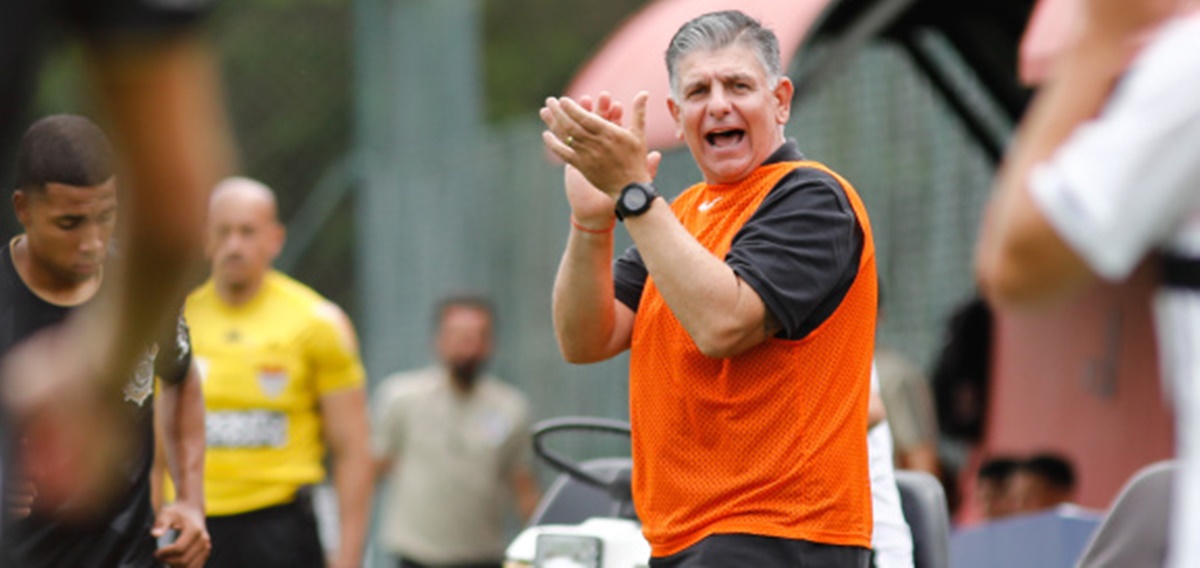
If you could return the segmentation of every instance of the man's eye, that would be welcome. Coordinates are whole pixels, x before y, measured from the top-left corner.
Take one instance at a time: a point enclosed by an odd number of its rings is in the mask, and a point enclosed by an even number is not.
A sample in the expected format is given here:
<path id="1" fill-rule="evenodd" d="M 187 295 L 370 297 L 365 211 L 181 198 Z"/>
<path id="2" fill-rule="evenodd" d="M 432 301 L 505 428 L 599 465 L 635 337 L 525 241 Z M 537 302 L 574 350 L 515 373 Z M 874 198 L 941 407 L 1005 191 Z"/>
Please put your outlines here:
<path id="1" fill-rule="evenodd" d="M 80 221 L 72 219 L 73 220 L 63 220 L 58 222 L 57 225 L 60 228 L 66 230 L 74 229 L 80 225 Z"/>

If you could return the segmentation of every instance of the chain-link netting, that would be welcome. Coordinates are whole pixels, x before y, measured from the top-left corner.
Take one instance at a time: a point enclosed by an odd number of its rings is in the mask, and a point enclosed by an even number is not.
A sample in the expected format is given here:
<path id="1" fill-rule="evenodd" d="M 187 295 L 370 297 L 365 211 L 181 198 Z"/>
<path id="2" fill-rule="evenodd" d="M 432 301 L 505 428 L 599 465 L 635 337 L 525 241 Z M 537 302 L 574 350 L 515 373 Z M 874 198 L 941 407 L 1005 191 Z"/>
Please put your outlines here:
<path id="1" fill-rule="evenodd" d="M 261 0 L 224 3 L 209 25 L 219 53 L 242 174 L 262 180 L 278 192 L 282 218 L 291 223 L 292 240 L 284 258 L 289 272 L 345 307 L 358 324 L 373 382 L 390 372 L 428 363 L 431 308 L 443 293 L 466 289 L 491 295 L 498 309 L 498 346 L 492 370 L 529 394 L 536 418 L 576 414 L 627 417 L 626 357 L 597 365 L 575 366 L 562 362 L 553 334 L 550 311 L 552 283 L 569 228 L 560 167 L 548 161 L 540 137 L 542 126 L 532 109 L 527 117 L 470 131 L 441 128 L 434 118 L 455 112 L 438 106 L 459 99 L 426 97 L 415 103 L 400 96 L 439 82 L 432 72 L 404 73 L 435 54 L 400 51 L 396 38 L 382 35 L 363 41 L 373 22 L 386 29 L 393 23 L 355 20 L 350 0 Z M 879 338 L 927 368 L 935 355 L 947 311 L 972 293 L 971 252 L 994 167 L 929 84 L 898 48 L 874 44 L 858 54 L 796 105 L 788 131 L 809 158 L 825 162 L 848 178 L 862 194 L 873 224 L 887 306 Z M 667 154 L 655 184 L 670 197 L 700 177 L 686 149 Z M 51 68 L 40 110 L 63 111 L 75 104 L 60 95 L 78 82 Z M 623 445 L 600 439 L 564 445 L 568 453 L 580 455 L 627 451 Z M 422 34 L 421 25 L 400 21 L 393 11 L 418 3 L 379 3 L 381 18 Z M 402 146 L 390 135 L 370 139 L 369 129 L 381 125 L 392 133 L 408 129 Z M 395 91 L 386 96 L 361 90 L 384 84 Z M 630 244 L 623 229 L 618 228 L 617 251 Z M 482 90 L 481 78 L 461 88 Z M 383 58 L 379 66 L 363 66 L 372 57 Z M 343 190 L 354 187 L 358 196 L 343 198 Z M 479 44 L 460 41 L 468 52 Z M 463 111 L 482 116 L 479 107 Z"/>
<path id="2" fill-rule="evenodd" d="M 809 158 L 826 163 L 847 177 L 864 197 L 874 230 L 880 271 L 886 294 L 886 313 L 880 339 L 927 367 L 935 356 L 947 312 L 974 292 L 971 264 L 974 240 L 994 167 L 903 53 L 887 45 L 871 46 L 796 105 L 788 131 Z M 549 295 L 555 267 L 568 229 L 559 169 L 546 161 L 539 136 L 541 127 L 533 118 L 527 123 L 509 125 L 495 131 L 478 164 L 488 172 L 479 193 L 504 196 L 488 200 L 492 233 L 478 236 L 484 247 L 464 254 L 488 252 L 479 259 L 505 259 L 493 265 L 493 279 L 506 319 L 503 362 L 532 393 L 543 416 L 580 412 L 624 417 L 626 413 L 623 364 L 597 369 L 560 364 L 549 326 Z M 700 177 L 685 149 L 668 153 L 656 182 L 662 192 L 672 196 Z M 597 385 L 580 378 L 601 374 L 612 377 Z M 618 251 L 629 243 L 627 237 L 618 229 Z"/>
<path id="3" fill-rule="evenodd" d="M 878 43 L 859 53 L 841 72 L 835 73 L 808 98 L 798 101 L 789 130 L 809 157 L 825 162 L 848 178 L 864 198 L 874 231 L 885 304 L 879 342 L 897 348 L 927 369 L 935 357 L 947 312 L 975 292 L 972 268 L 973 245 L 994 169 L 979 143 L 970 138 L 958 119 L 899 47 Z M 942 61 L 971 89 L 969 71 L 951 67 L 957 62 L 947 54 Z"/>
<path id="4" fill-rule="evenodd" d="M 896 348 L 927 369 L 936 355 L 948 311 L 975 292 L 971 264 L 975 238 L 994 167 L 977 142 L 973 141 L 940 97 L 899 48 L 881 44 L 869 46 L 797 104 L 787 130 L 809 158 L 824 162 L 848 177 L 864 198 L 874 230 L 881 278 L 886 289 L 886 316 L 881 325 L 880 342 Z M 628 408 L 625 358 L 595 366 L 571 366 L 560 361 L 550 326 L 550 295 L 554 273 L 568 231 L 567 210 L 561 190 L 561 169 L 547 161 L 539 136 L 542 126 L 533 118 L 494 128 L 475 163 L 480 172 L 476 205 L 487 209 L 488 221 L 442 243 L 487 264 L 491 292 L 498 298 L 503 321 L 498 370 L 529 393 L 539 417 L 578 414 L 626 417 Z M 670 197 L 700 178 L 690 155 L 682 149 L 667 154 L 655 184 Z M 605 452 L 608 448 L 583 440 L 572 449 L 585 456 Z M 960 67 L 953 73 L 971 89 L 971 73 Z M 618 252 L 629 244 L 628 236 L 618 228 Z"/>

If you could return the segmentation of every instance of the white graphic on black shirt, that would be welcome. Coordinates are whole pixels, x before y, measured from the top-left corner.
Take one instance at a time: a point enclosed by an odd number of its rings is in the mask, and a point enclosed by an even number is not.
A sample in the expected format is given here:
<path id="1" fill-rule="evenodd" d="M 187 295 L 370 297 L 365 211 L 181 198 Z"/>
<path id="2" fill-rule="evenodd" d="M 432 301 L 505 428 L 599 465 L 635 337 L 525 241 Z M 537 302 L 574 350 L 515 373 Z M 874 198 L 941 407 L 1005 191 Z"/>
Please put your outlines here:
<path id="1" fill-rule="evenodd" d="M 154 364 L 158 353 L 158 346 L 156 344 L 144 351 L 131 380 L 127 382 L 123 390 L 125 401 L 133 402 L 141 406 L 153 391 L 153 383 L 155 372 Z"/>

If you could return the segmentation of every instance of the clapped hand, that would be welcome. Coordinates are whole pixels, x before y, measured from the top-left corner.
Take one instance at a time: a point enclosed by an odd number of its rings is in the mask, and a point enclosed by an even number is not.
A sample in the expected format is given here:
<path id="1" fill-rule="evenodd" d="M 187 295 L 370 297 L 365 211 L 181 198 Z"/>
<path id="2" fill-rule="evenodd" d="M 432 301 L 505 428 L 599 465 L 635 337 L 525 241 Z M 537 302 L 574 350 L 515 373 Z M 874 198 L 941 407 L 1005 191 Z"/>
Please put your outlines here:
<path id="1" fill-rule="evenodd" d="M 619 123 L 622 112 L 619 104 L 612 102 L 597 101 L 594 111 L 567 97 L 547 99 L 539 114 L 548 128 L 543 134 L 543 140 L 549 150 L 568 164 L 576 168 L 596 188 L 611 198 L 615 197 L 625 185 L 635 181 L 649 182 L 653 179 L 644 134 L 647 93 L 642 91 L 634 98 L 633 109 L 634 113 L 632 127 L 626 128 Z M 610 120 L 615 115 L 617 121 Z"/>

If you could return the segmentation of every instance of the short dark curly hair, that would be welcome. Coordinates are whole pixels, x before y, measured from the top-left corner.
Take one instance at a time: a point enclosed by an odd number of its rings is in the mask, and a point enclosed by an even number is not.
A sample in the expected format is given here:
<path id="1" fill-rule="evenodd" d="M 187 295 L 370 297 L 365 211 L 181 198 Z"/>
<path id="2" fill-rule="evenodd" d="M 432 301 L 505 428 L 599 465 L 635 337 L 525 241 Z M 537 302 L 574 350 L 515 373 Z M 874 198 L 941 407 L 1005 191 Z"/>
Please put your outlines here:
<path id="1" fill-rule="evenodd" d="M 1021 464 L 1022 471 L 1032 474 L 1046 481 L 1050 486 L 1063 491 L 1073 491 L 1076 484 L 1076 477 L 1074 469 L 1069 460 L 1057 454 L 1049 453 L 1040 453 L 1031 457 Z"/>
<path id="2" fill-rule="evenodd" d="M 22 138 L 18 149 L 16 189 L 28 192 L 41 192 L 50 182 L 80 187 L 96 186 L 107 181 L 115 175 L 116 168 L 114 151 L 108 138 L 94 122 L 82 116 L 65 114 L 46 116 L 31 125 Z"/>

